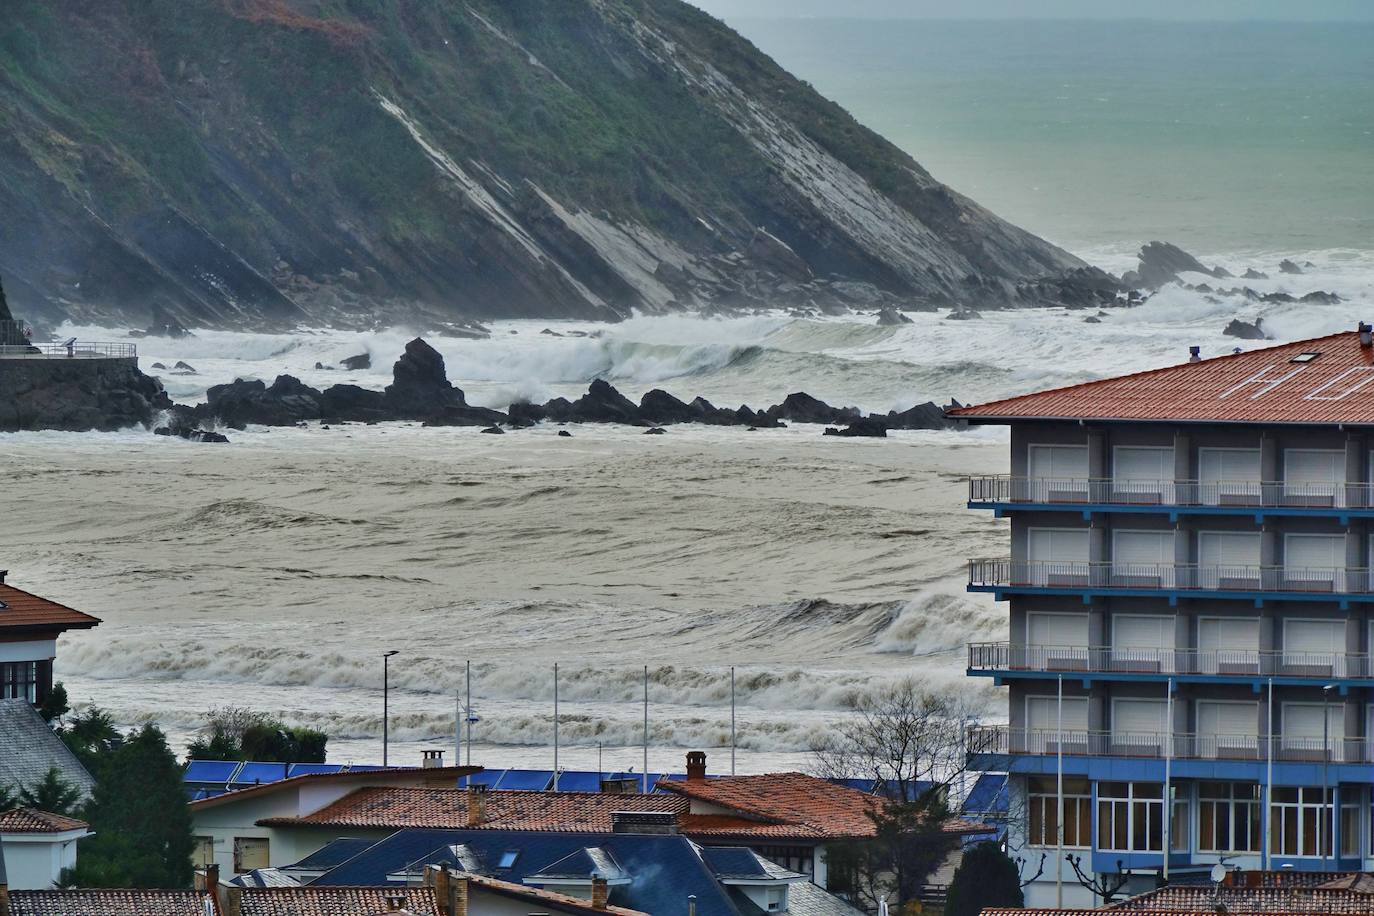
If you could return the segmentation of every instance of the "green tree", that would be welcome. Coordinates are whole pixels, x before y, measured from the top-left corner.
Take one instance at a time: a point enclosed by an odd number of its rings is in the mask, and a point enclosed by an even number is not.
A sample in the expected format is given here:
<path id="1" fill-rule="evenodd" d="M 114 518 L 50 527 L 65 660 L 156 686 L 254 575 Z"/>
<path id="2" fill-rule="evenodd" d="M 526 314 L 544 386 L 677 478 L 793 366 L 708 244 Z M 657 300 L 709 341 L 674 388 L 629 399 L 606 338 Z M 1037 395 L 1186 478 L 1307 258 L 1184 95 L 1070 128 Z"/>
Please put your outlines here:
<path id="1" fill-rule="evenodd" d="M 181 888 L 191 885 L 193 838 L 181 767 L 161 731 L 150 724 L 128 734 L 100 765 L 94 794 L 84 813 L 96 835 L 82 841 L 77 866 L 64 875 L 63 883 L 68 886 Z"/>
<path id="2" fill-rule="evenodd" d="M 102 767 L 122 744 L 124 739 L 115 726 L 110 715 L 97 707 L 92 706 L 84 712 L 68 718 L 56 731 L 59 736 L 88 771 L 99 780 Z"/>
<path id="3" fill-rule="evenodd" d="M 827 846 L 828 869 L 832 877 L 832 887 L 868 909 L 875 910 L 883 898 L 899 906 L 917 899 L 928 878 L 952 850 L 955 840 L 942 829 L 949 815 L 940 789 L 932 789 L 911 802 L 888 801 L 874 806 L 868 815 L 876 828 L 872 837 L 843 840 Z"/>
<path id="4" fill-rule="evenodd" d="M 208 711 L 200 736 L 187 745 L 187 756 L 192 759 L 245 760 L 288 763 L 307 762 L 325 762 L 327 737 L 323 732 L 303 727 L 289 727 L 269 714 L 238 707 L 224 707 Z"/>
<path id="5" fill-rule="evenodd" d="M 32 786 L 21 790 L 19 800 L 23 806 L 62 815 L 69 815 L 74 812 L 81 797 L 81 790 L 64 779 L 57 767 L 51 767 L 42 780 Z"/>
<path id="6" fill-rule="evenodd" d="M 948 892 L 944 916 L 977 916 L 984 908 L 993 907 L 1020 908 L 1024 902 L 1018 867 L 996 843 L 984 842 L 966 849 L 961 863 L 954 873 Z"/>
<path id="7" fill-rule="evenodd" d="M 17 792 L 14 788 L 4 786 L 0 786 L 0 812 L 8 811 L 19 806 L 19 796 Z"/>
<path id="8" fill-rule="evenodd" d="M 37 707 L 44 720 L 50 723 L 60 719 L 70 711 L 67 693 L 62 682 L 55 683 L 45 698 Z"/>

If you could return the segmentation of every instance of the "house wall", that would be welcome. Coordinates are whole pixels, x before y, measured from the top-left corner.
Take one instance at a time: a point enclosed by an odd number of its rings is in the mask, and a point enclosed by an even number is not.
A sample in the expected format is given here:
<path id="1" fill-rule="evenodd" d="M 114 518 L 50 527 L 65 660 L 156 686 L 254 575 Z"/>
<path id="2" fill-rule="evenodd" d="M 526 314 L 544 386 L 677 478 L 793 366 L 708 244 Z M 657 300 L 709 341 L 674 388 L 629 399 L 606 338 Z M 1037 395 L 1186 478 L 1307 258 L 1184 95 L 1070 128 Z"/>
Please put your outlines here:
<path id="1" fill-rule="evenodd" d="M 56 835 L 2 835 L 0 839 L 10 890 L 40 890 L 52 888 L 61 876 L 62 870 L 75 866 L 77 855 L 77 838 L 86 834 L 84 830 Z"/>

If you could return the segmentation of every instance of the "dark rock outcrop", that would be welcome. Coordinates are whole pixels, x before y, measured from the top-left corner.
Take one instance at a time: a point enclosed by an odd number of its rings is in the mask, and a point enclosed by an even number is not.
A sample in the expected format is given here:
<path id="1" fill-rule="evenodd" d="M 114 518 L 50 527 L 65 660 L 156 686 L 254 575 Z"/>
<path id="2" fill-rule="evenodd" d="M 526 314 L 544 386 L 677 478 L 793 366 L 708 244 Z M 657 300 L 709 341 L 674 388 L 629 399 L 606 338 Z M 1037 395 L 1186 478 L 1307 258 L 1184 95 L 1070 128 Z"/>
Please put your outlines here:
<path id="1" fill-rule="evenodd" d="M 701 407 L 687 404 L 662 389 L 653 389 L 642 396 L 639 408 L 639 413 L 642 419 L 655 424 L 664 423 L 705 422 L 707 412 Z M 704 402 L 704 407 L 714 411 L 708 402 Z"/>
<path id="2" fill-rule="evenodd" d="M 5 361 L 0 374 L 0 431 L 32 430 L 107 431 L 150 425 L 158 414 L 174 407 L 158 380 L 139 371 L 134 360 L 95 360 L 33 359 Z"/>
<path id="3" fill-rule="evenodd" d="M 1306 303 L 1329 305 L 1339 304 L 1343 300 L 1336 294 L 1332 292 L 1322 291 L 1312 291 L 1300 297 L 1299 301 Z"/>
<path id="4" fill-rule="evenodd" d="M 1265 280 L 1270 279 L 1268 275 L 1253 268 L 1248 268 L 1241 276 L 1242 279 L 1253 280 Z"/>
<path id="5" fill-rule="evenodd" d="M 1178 280 L 1181 273 L 1198 273 L 1219 278 L 1231 275 L 1219 267 L 1208 268 L 1190 254 L 1173 244 L 1157 241 L 1152 241 L 1143 246 L 1139 254 L 1138 270 L 1129 272 L 1122 277 L 1122 281 L 1129 286 L 1152 290 Z"/>
<path id="6" fill-rule="evenodd" d="M 1289 259 L 1283 259 L 1279 265 L 1279 269 L 1283 274 L 1297 275 L 1303 273 L 1303 269 Z"/>
<path id="7" fill-rule="evenodd" d="M 372 365 L 372 361 L 370 353 L 364 353 L 357 355 L 348 357 L 340 361 L 340 365 L 345 369 L 351 371 L 356 371 L 370 369 Z"/>
<path id="8" fill-rule="evenodd" d="M 800 423 L 833 424 L 846 424 L 860 418 L 859 409 L 851 407 L 839 408 L 833 407 L 803 392 L 789 394 L 781 404 L 769 408 L 764 414 L 771 420 L 783 420 Z"/>
<path id="9" fill-rule="evenodd" d="M 209 443 L 229 443 L 229 438 L 221 433 L 183 425 L 157 427 L 153 432 L 160 436 L 178 437 L 189 441 Z"/>
<path id="10" fill-rule="evenodd" d="M 385 390 L 387 407 L 397 417 L 408 419 L 424 419 L 443 413 L 449 408 L 464 408 L 466 404 L 463 393 L 448 381 L 443 357 L 420 337 L 408 342 L 403 354 L 393 366 L 393 382 Z"/>
<path id="11" fill-rule="evenodd" d="M 879 311 L 877 315 L 877 326 L 884 327 L 899 326 L 913 323 L 911 319 L 898 310 L 891 308 L 884 308 Z"/>
<path id="12" fill-rule="evenodd" d="M 1223 330 L 1223 335 L 1249 340 L 1263 340 L 1269 338 L 1262 328 L 1262 319 L 1257 318 L 1253 323 L 1233 318 Z"/>

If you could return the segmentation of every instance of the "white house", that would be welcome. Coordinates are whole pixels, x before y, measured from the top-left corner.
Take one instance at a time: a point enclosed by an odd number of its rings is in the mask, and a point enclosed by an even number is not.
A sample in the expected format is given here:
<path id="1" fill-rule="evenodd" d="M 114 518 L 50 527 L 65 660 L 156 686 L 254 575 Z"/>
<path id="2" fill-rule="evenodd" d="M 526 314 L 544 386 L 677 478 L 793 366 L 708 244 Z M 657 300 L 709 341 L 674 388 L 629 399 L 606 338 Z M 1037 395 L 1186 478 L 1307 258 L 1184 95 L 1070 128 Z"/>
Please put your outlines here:
<path id="1" fill-rule="evenodd" d="M 40 890 L 54 887 L 64 869 L 75 866 L 77 857 L 77 841 L 92 834 L 85 822 L 57 814 L 21 807 L 0 814 L 0 878 L 7 878 L 9 888 L 17 890 Z"/>

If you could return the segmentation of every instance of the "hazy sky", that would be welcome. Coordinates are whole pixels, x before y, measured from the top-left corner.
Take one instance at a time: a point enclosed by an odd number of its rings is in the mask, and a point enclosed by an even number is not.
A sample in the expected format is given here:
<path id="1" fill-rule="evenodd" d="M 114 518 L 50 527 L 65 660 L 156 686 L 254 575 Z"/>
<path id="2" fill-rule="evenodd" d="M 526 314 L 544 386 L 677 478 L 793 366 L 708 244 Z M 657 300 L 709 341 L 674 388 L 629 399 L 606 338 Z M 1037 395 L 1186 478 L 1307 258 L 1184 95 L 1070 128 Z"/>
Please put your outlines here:
<path id="1" fill-rule="evenodd" d="M 1132 18 L 1210 20 L 1374 20 L 1374 0 L 690 0 L 720 18 L 769 17 L 961 18 Z"/>

